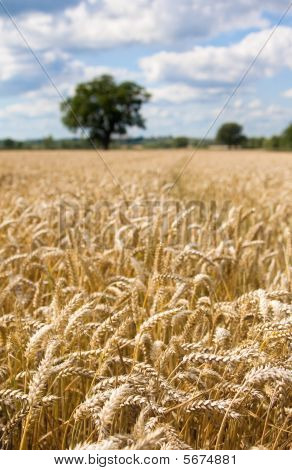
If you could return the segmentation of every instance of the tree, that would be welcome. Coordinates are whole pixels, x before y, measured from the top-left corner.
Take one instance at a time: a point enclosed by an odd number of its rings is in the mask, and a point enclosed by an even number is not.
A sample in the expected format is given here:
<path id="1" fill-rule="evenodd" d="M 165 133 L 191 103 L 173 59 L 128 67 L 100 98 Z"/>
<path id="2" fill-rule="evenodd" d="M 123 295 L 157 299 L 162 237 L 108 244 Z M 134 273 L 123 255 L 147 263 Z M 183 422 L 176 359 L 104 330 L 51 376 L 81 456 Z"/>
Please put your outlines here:
<path id="1" fill-rule="evenodd" d="M 265 147 L 264 146 L 265 142 L 265 138 L 263 137 L 248 137 L 244 146 L 247 148 L 256 149 Z"/>
<path id="2" fill-rule="evenodd" d="M 291 149 L 292 147 L 292 124 L 290 124 L 283 132 L 281 137 L 278 139 L 282 142 L 280 142 L 285 149 Z M 280 143 L 279 146 L 280 148 Z"/>
<path id="3" fill-rule="evenodd" d="M 228 145 L 229 148 L 240 145 L 246 140 L 246 138 L 242 133 L 243 129 L 242 126 L 236 123 L 232 122 L 228 123 L 226 123 L 221 126 L 218 131 L 216 139 L 218 143 Z"/>
<path id="4" fill-rule="evenodd" d="M 185 148 L 187 147 L 189 143 L 189 139 L 187 137 L 181 136 L 177 136 L 179 137 L 174 138 L 174 146 L 177 148 Z"/>
<path id="5" fill-rule="evenodd" d="M 13 149 L 17 148 L 17 144 L 14 140 L 10 138 L 7 138 L 3 140 L 3 147 L 6 149 Z"/>
<path id="6" fill-rule="evenodd" d="M 74 96 L 67 99 L 61 103 L 62 121 L 71 130 L 75 132 L 79 129 L 86 130 L 91 140 L 101 145 L 104 149 L 108 149 L 113 135 L 124 135 L 127 131 L 127 127 L 136 126 L 141 128 L 145 128 L 145 122 L 140 112 L 141 106 L 150 99 L 150 94 L 141 86 L 132 81 L 127 81 L 117 84 L 112 76 L 108 75 L 103 75 L 89 82 L 80 84 L 76 88 Z"/>
<path id="7" fill-rule="evenodd" d="M 54 139 L 51 135 L 48 136 L 43 139 L 43 145 L 45 149 L 54 149 L 56 147 Z"/>
<path id="8" fill-rule="evenodd" d="M 280 136 L 275 135 L 268 139 L 267 138 L 265 144 L 265 148 L 269 150 L 278 150 L 281 148 L 282 144 L 282 140 Z"/>

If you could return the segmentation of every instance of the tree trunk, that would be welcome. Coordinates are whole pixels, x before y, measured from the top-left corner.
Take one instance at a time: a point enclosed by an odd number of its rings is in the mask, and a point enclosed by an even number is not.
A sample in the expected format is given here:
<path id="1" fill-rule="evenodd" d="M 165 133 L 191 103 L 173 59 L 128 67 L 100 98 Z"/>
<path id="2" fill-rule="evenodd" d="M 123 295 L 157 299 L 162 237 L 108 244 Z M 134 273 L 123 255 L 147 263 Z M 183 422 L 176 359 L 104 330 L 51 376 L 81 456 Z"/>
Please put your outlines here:
<path id="1" fill-rule="evenodd" d="M 109 148 L 111 139 L 110 134 L 106 134 L 103 138 L 101 142 L 102 146 L 102 147 L 104 150 L 108 150 Z"/>

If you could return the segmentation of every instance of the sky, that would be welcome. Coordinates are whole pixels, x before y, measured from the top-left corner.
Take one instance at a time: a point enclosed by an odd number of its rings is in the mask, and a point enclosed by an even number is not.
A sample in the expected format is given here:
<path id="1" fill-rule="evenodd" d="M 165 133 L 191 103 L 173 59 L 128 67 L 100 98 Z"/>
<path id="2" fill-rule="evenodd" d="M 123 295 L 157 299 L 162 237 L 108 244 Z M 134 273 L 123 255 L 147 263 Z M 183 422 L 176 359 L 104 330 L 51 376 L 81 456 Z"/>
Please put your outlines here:
<path id="1" fill-rule="evenodd" d="M 146 87 L 152 95 L 151 101 L 143 109 L 147 127 L 145 131 L 130 129 L 129 136 L 184 135 L 198 137 L 205 135 L 207 131 L 290 3 L 290 0 L 133 0 L 0 0 L 0 138 L 31 139 L 51 135 L 57 138 L 73 135 L 60 123 L 60 96 L 71 96 L 78 83 L 90 80 L 103 73 L 111 73 L 117 81 L 134 80 Z M 211 138 L 223 122 L 236 121 L 243 125 L 246 134 L 255 136 L 279 134 L 292 120 L 292 8 L 262 52 L 247 77 L 210 133 Z M 42 66 L 35 59 L 25 43 L 23 37 L 37 56 Z M 48 74 L 58 90 L 48 81 Z"/>

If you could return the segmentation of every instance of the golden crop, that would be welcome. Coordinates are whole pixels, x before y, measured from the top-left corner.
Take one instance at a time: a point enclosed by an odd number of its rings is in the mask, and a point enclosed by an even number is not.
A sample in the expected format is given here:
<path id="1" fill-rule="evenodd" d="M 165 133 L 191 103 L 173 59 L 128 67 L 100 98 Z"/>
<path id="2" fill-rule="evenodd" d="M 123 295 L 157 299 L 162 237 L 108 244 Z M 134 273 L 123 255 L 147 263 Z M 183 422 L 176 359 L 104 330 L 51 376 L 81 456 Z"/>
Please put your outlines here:
<path id="1" fill-rule="evenodd" d="M 204 151 L 197 153 L 181 179 L 171 188 L 179 173 L 186 151 L 121 151 L 107 153 L 105 158 L 123 187 L 118 189 L 94 152 L 30 152 L 0 153 L 0 448 L 7 449 L 247 449 L 255 448 L 289 449 L 292 441 L 292 380 L 291 341 L 292 337 L 291 246 L 291 155 L 259 152 L 226 152 Z"/>

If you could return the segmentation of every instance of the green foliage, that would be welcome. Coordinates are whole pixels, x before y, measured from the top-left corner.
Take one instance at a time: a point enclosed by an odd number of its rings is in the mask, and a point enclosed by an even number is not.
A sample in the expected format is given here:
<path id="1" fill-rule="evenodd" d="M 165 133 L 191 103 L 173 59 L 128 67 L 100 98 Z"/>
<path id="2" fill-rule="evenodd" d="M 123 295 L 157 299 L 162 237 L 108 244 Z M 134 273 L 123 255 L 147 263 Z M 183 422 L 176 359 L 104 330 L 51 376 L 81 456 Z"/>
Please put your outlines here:
<path id="1" fill-rule="evenodd" d="M 183 136 L 179 136 L 174 139 L 174 147 L 179 148 L 186 148 L 189 144 L 189 140 L 188 138 Z"/>
<path id="2" fill-rule="evenodd" d="M 16 141 L 10 138 L 5 138 L 7 139 L 2 140 L 0 144 L 0 148 L 7 149 L 7 150 L 18 149 L 22 148 L 22 142 Z"/>
<path id="3" fill-rule="evenodd" d="M 246 137 L 242 134 L 242 130 L 243 130 L 242 126 L 234 122 L 229 122 L 231 123 L 226 123 L 221 126 L 218 131 L 216 139 L 218 143 L 226 145 L 230 148 L 234 146 L 238 146 L 242 145 L 246 141 Z"/>
<path id="4" fill-rule="evenodd" d="M 15 146 L 16 142 L 12 139 L 8 138 L 3 141 L 3 146 L 8 149 L 12 149 L 16 147 Z"/>
<path id="5" fill-rule="evenodd" d="M 282 149 L 282 140 L 281 136 L 280 136 L 275 135 L 268 139 L 266 139 L 264 147 L 268 150 L 278 150 Z"/>
<path id="6" fill-rule="evenodd" d="M 281 139 L 281 145 L 284 149 L 288 149 L 288 150 L 292 149 L 292 124 L 290 124 L 284 131 L 282 134 Z"/>
<path id="7" fill-rule="evenodd" d="M 245 148 L 252 149 L 254 149 L 263 148 L 265 144 L 265 140 L 267 140 L 263 137 L 251 137 L 247 138 L 245 143 L 243 144 Z"/>
<path id="8" fill-rule="evenodd" d="M 106 149 L 109 147 L 113 134 L 120 135 L 125 135 L 128 127 L 136 126 L 141 128 L 145 128 L 145 123 L 140 111 L 142 105 L 149 100 L 150 96 L 144 88 L 134 82 L 128 81 L 117 84 L 112 76 L 108 75 L 103 75 L 90 82 L 79 84 L 76 89 L 74 96 L 64 101 L 61 105 L 62 119 L 64 124 L 71 130 L 75 132 L 79 129 L 87 131 L 91 139 Z"/>
<path id="9" fill-rule="evenodd" d="M 56 145 L 54 140 L 52 136 L 48 136 L 43 139 L 43 145 L 45 149 L 52 149 L 56 148 Z"/>

